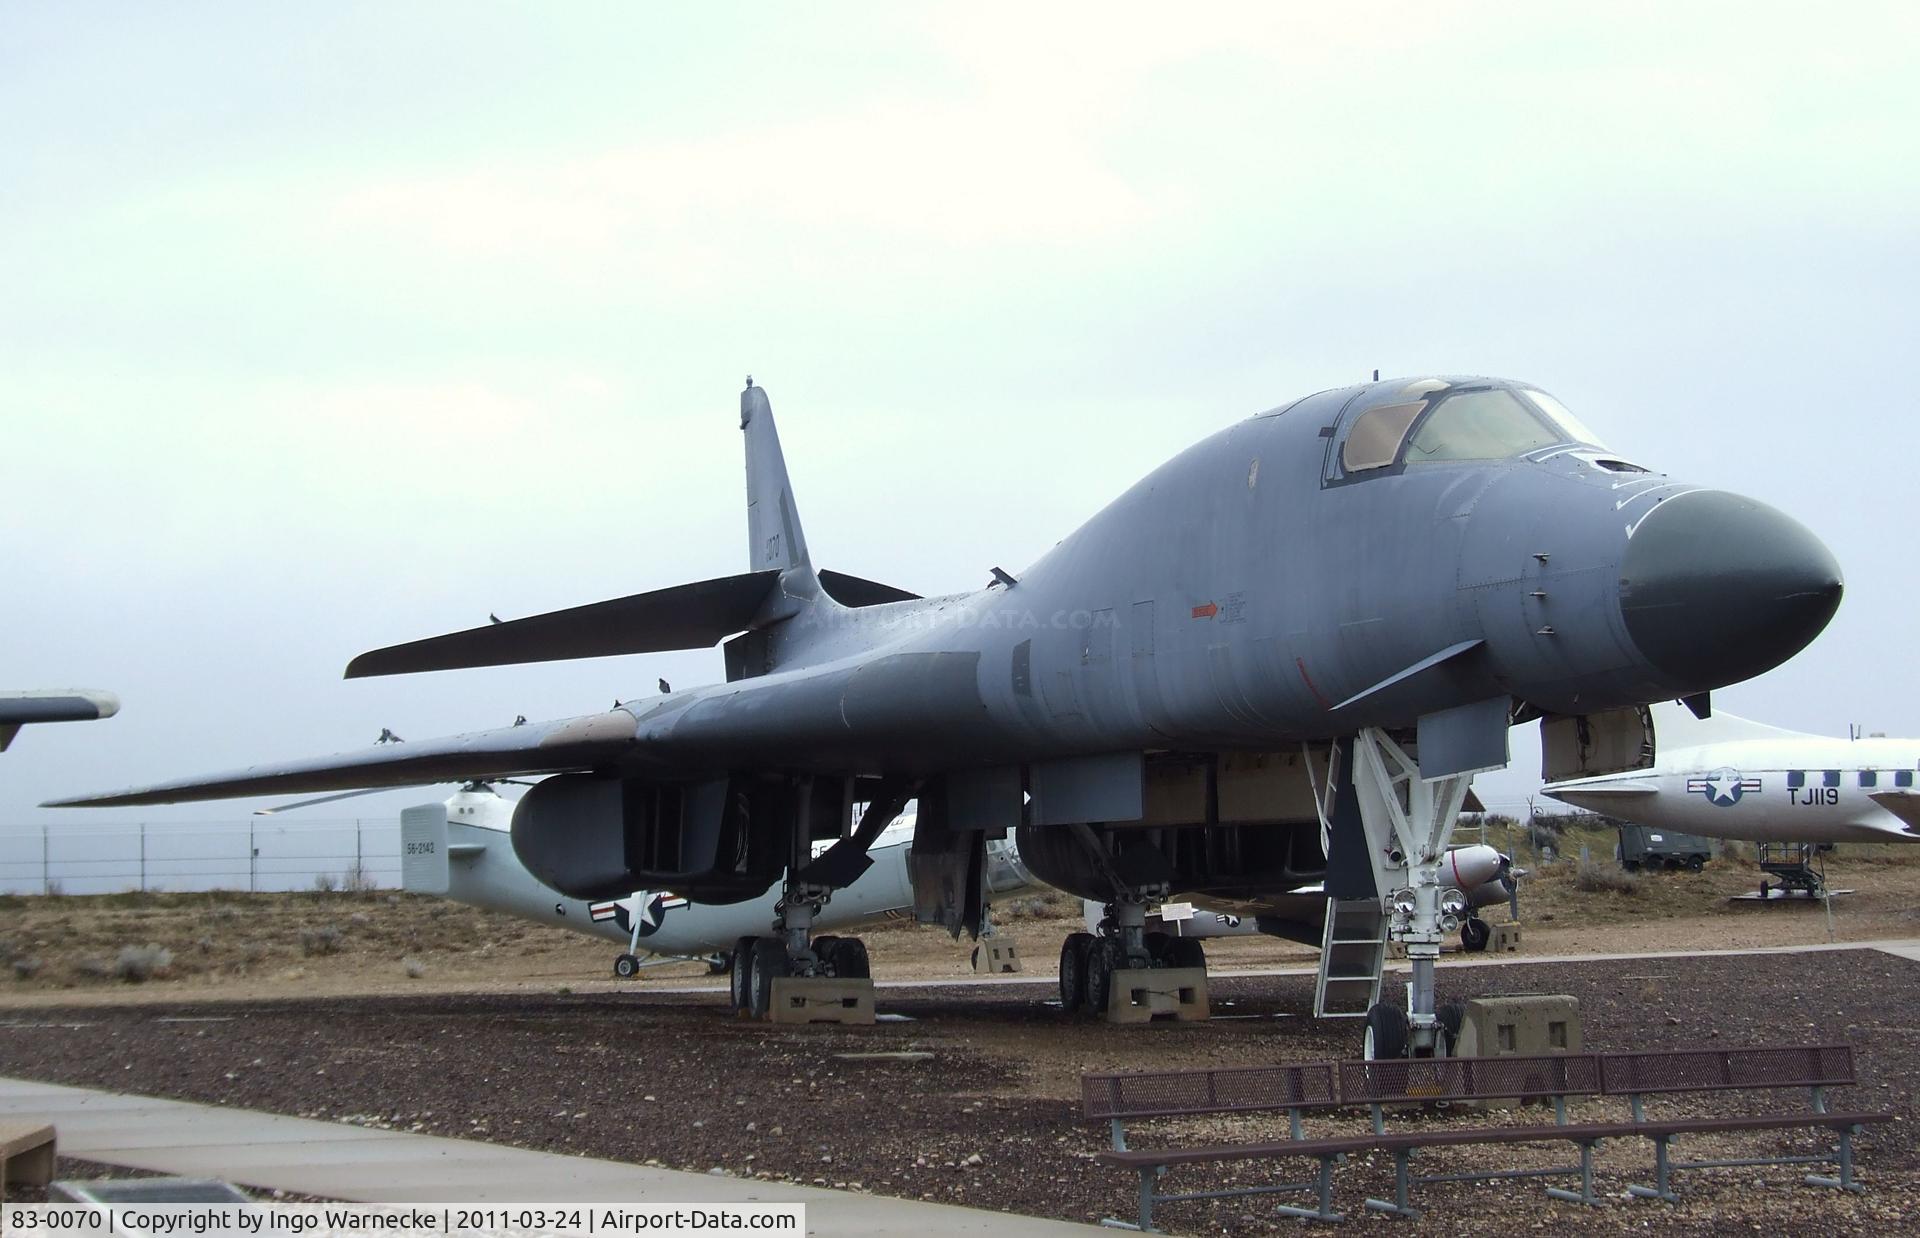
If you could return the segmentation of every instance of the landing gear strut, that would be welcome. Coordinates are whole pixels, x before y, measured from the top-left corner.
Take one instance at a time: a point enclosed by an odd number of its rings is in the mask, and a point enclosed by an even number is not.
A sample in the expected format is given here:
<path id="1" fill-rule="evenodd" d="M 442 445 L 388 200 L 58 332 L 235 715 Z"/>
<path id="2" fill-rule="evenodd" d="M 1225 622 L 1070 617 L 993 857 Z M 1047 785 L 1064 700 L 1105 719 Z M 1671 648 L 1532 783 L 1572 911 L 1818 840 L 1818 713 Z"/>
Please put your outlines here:
<path id="1" fill-rule="evenodd" d="M 1469 773 L 1422 779 L 1417 761 L 1382 731 L 1368 728 L 1356 735 L 1354 781 L 1362 823 L 1389 919 L 1388 937 L 1404 946 L 1412 973 L 1405 1012 L 1379 1002 L 1367 1012 L 1367 1057 L 1444 1056 L 1449 1038 L 1435 1008 L 1434 968 L 1444 936 L 1460 929 L 1471 908 L 1465 895 L 1446 881 L 1445 855 L 1473 776 Z"/>

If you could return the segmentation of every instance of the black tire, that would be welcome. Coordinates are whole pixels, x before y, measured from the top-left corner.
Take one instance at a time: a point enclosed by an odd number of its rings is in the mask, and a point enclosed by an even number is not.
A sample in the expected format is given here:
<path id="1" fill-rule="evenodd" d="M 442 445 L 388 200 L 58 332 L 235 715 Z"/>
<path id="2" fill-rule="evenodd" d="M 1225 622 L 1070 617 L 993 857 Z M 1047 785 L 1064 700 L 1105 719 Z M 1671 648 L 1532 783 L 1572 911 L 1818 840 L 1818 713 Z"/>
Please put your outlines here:
<path id="1" fill-rule="evenodd" d="M 866 947 L 860 938 L 832 938 L 830 948 L 821 956 L 835 977 L 848 979 L 870 979 L 870 967 Z"/>
<path id="2" fill-rule="evenodd" d="M 810 944 L 818 959 L 824 964 L 841 938 L 835 935 L 820 935 L 812 937 Z"/>
<path id="3" fill-rule="evenodd" d="M 1443 1004 L 1436 1009 L 1436 1017 L 1441 1029 L 1441 1040 L 1440 1047 L 1441 1055 L 1448 1057 L 1457 1056 L 1457 1047 L 1466 1012 L 1465 1003 L 1456 1001 Z"/>
<path id="4" fill-rule="evenodd" d="M 1103 1017 L 1107 1011 L 1115 972 L 1126 968 L 1126 956 L 1120 942 L 1110 938 L 1099 938 L 1089 948 L 1085 992 L 1085 1011 L 1096 1017 Z"/>
<path id="5" fill-rule="evenodd" d="M 1401 1008 L 1377 1002 L 1367 1011 L 1363 1053 L 1365 1060 L 1392 1060 L 1406 1057 L 1409 1039 L 1409 1023 L 1406 1013 Z"/>
<path id="6" fill-rule="evenodd" d="M 733 959 L 731 954 L 724 954 L 716 953 L 707 958 L 708 974 L 712 976 L 716 976 L 729 974 L 733 968 Z"/>
<path id="7" fill-rule="evenodd" d="M 1490 927 L 1485 920 L 1476 916 L 1469 918 L 1462 923 L 1460 930 L 1462 949 L 1472 954 L 1487 950 L 1491 935 Z"/>
<path id="8" fill-rule="evenodd" d="M 1157 966 L 1172 966 L 1169 961 L 1174 943 L 1179 939 L 1171 934 L 1161 931 L 1145 932 L 1143 943 L 1153 964 Z"/>
<path id="9" fill-rule="evenodd" d="M 629 953 L 621 953 L 616 957 L 613 967 L 614 974 L 621 979 L 630 979 L 637 975 L 639 968 L 639 960 L 636 956 Z"/>
<path id="10" fill-rule="evenodd" d="M 1203 943 L 1198 939 L 1182 937 L 1172 937 L 1166 957 L 1166 966 L 1176 968 L 1198 968 L 1204 970 L 1207 966 Z"/>
<path id="11" fill-rule="evenodd" d="M 1632 873 L 1636 873 L 1640 870 L 1641 866 L 1640 862 L 1636 860 L 1622 861 L 1622 868 L 1627 872 Z"/>
<path id="12" fill-rule="evenodd" d="M 1086 980 L 1090 950 L 1096 939 L 1090 933 L 1078 932 L 1067 935 L 1063 943 L 1059 968 L 1059 986 L 1062 1009 L 1070 1015 L 1084 1008 L 1086 993 Z"/>
<path id="13" fill-rule="evenodd" d="M 737 1012 L 748 1011 L 754 945 L 758 939 L 751 936 L 744 936 L 737 939 L 732 951 L 730 974 L 730 993 L 733 1009 Z"/>
<path id="14" fill-rule="evenodd" d="M 775 937 L 755 938 L 749 987 L 749 1013 L 756 1018 L 765 1018 L 771 1006 L 771 989 L 774 978 L 791 975 L 791 963 L 784 941 Z"/>
<path id="15" fill-rule="evenodd" d="M 1687 862 L 1687 867 L 1689 871 L 1698 873 L 1703 870 L 1706 861 L 1706 857 L 1698 855 L 1692 855 Z"/>

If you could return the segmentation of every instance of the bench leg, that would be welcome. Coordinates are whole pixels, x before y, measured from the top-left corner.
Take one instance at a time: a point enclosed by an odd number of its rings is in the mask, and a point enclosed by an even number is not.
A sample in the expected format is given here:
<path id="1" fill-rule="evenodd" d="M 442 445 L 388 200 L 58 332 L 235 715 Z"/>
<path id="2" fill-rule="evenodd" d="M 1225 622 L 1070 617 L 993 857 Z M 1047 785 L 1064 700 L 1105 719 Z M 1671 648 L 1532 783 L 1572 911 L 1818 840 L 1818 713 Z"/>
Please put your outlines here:
<path id="1" fill-rule="evenodd" d="M 1369 1198 L 1363 1202 L 1368 1209 L 1416 1219 L 1420 1218 L 1421 1212 L 1410 1205 L 1410 1175 L 1409 1166 L 1411 1151 L 1403 1149 L 1394 1151 L 1395 1167 L 1395 1200 L 1391 1202 Z"/>
<path id="2" fill-rule="evenodd" d="M 1319 1158 L 1319 1167 L 1315 1186 L 1318 1209 L 1309 1209 L 1288 1205 L 1277 1205 L 1275 1211 L 1282 1215 L 1339 1223 L 1344 1217 L 1331 1210 L 1331 1177 L 1335 1156 L 1327 1155 Z"/>
<path id="3" fill-rule="evenodd" d="M 1650 1136 L 1655 1146 L 1656 1166 L 1656 1186 L 1651 1189 L 1637 1185 L 1629 1185 L 1628 1192 L 1636 1197 L 1662 1200 L 1670 1203 L 1677 1202 L 1677 1196 L 1670 1190 L 1670 1147 L 1671 1137 L 1666 1135 Z"/>
<path id="4" fill-rule="evenodd" d="M 1595 1141 L 1583 1141 L 1581 1145 L 1580 1173 L 1581 1187 L 1578 1193 L 1559 1188 L 1547 1188 L 1547 1194 L 1551 1197 L 1571 1202 L 1577 1202 L 1592 1206 L 1598 1206 L 1603 1202 L 1593 1194 L 1593 1172 L 1592 1161 Z"/>
<path id="5" fill-rule="evenodd" d="M 1103 1218 L 1100 1223 L 1104 1227 L 1139 1231 L 1149 1233 L 1160 1233 L 1152 1224 L 1152 1211 L 1156 1196 L 1157 1181 L 1163 1171 L 1163 1167 L 1154 1166 L 1139 1168 L 1137 1222 L 1131 1223 L 1111 1217 Z"/>
<path id="6" fill-rule="evenodd" d="M 1853 1175 L 1852 1137 L 1858 1127 L 1850 1127 L 1840 1131 L 1836 1159 L 1840 1173 L 1838 1177 L 1808 1174 L 1804 1180 L 1808 1184 L 1863 1193 L 1864 1188 L 1856 1182 Z"/>

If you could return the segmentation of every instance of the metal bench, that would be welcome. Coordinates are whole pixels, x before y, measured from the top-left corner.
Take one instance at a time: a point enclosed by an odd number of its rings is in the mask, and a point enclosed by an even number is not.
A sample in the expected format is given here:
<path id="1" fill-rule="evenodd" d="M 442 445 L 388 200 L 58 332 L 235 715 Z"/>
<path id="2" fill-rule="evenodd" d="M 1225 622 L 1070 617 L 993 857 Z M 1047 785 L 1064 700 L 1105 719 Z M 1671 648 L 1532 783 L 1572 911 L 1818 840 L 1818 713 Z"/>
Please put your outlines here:
<path id="1" fill-rule="evenodd" d="M 1394 1200 L 1367 1199 L 1368 1209 L 1417 1218 L 1410 1188 L 1431 1182 L 1579 1175 L 1579 1190 L 1547 1188 L 1555 1198 L 1592 1205 L 1604 1202 L 1593 1191 L 1593 1151 L 1606 1138 L 1647 1138 L 1655 1147 L 1655 1187 L 1630 1187 L 1635 1196 L 1671 1201 L 1670 1172 L 1679 1169 L 1838 1161 L 1838 1177 L 1807 1175 L 1810 1184 L 1854 1190 L 1851 1136 L 1866 1124 L 1889 1120 L 1890 1114 L 1831 1112 L 1826 1106 L 1826 1090 L 1855 1083 L 1851 1049 L 1844 1046 L 1561 1054 L 1527 1057 L 1409 1059 L 1129 1074 L 1095 1074 L 1082 1077 L 1086 1118 L 1110 1122 L 1113 1146 L 1096 1160 L 1135 1171 L 1139 1179 L 1137 1221 L 1102 1223 L 1151 1231 L 1154 1204 L 1300 1191 L 1315 1192 L 1315 1208 L 1279 1205 L 1282 1214 L 1332 1222 L 1344 1219 L 1332 1207 L 1331 1181 L 1334 1164 L 1352 1152 L 1385 1151 L 1395 1158 Z M 1129 1119 L 1284 1111 L 1289 1113 L 1291 1139 L 1174 1149 L 1129 1149 L 1125 1124 Z M 1840 1137 L 1836 1154 L 1673 1163 L 1668 1153 L 1676 1135 L 1812 1127 L 1833 1129 Z M 1564 1141 L 1580 1148 L 1577 1164 L 1420 1175 L 1411 1173 L 1411 1155 L 1422 1148 Z M 1403 1105 L 1499 1100 L 1551 1101 L 1555 1120 L 1514 1126 L 1387 1131 L 1386 1113 Z M 1759 1115 L 1649 1120 L 1645 1098 L 1660 1093 L 1733 1091 L 1810 1087 L 1812 1109 Z M 1320 1165 L 1313 1181 L 1171 1194 L 1157 1191 L 1159 1179 L 1175 1166 L 1293 1157 L 1314 1158 Z M 1303 1132 L 1302 1111 L 1365 1106 L 1371 1117 L 1370 1134 L 1307 1138 Z M 1631 1120 L 1578 1123 L 1568 1121 L 1569 1097 L 1627 1097 Z"/>
<path id="2" fill-rule="evenodd" d="M 1836 1162 L 1838 1176 L 1807 1174 L 1804 1180 L 1811 1185 L 1859 1191 L 1853 1172 L 1852 1138 L 1865 1125 L 1887 1121 L 1893 1115 L 1867 1112 L 1837 1113 L 1828 1110 L 1827 1091 L 1857 1083 L 1852 1047 L 1843 1043 L 1811 1046 L 1653 1051 L 1599 1054 L 1604 1093 L 1628 1098 L 1636 1131 L 1655 1144 L 1655 1186 L 1629 1185 L 1629 1191 L 1637 1197 L 1675 1201 L 1669 1178 L 1674 1170 Z M 1676 1135 L 1823 1126 L 1838 1134 L 1834 1154 L 1672 1162 L 1671 1145 Z M 1648 1121 L 1645 1099 L 1661 1094 L 1790 1089 L 1804 1087 L 1810 1090 L 1811 1110 L 1766 1115 Z"/>
<path id="3" fill-rule="evenodd" d="M 1364 1140 L 1304 1140 L 1301 1114 L 1305 1109 L 1337 1106 L 1336 1063 L 1317 1063 L 1139 1073 L 1091 1073 L 1082 1076 L 1083 1111 L 1088 1120 L 1109 1122 L 1113 1149 L 1098 1156 L 1101 1161 L 1134 1169 L 1138 1175 L 1138 1224 L 1108 1218 L 1102 1224 L 1151 1231 L 1154 1204 L 1314 1190 L 1318 1205 L 1312 1209 L 1278 1204 L 1281 1214 L 1339 1221 L 1330 1208 L 1332 1164 L 1342 1153 L 1366 1146 Z M 1226 1113 L 1249 1114 L 1285 1111 L 1289 1114 L 1291 1138 L 1285 1142 L 1242 1145 L 1243 1153 L 1232 1158 L 1217 1156 L 1218 1149 L 1136 1152 L 1128 1148 L 1126 1124 L 1130 1120 Z M 1157 1180 L 1173 1165 L 1225 1159 L 1277 1159 L 1290 1156 L 1318 1157 L 1321 1165 L 1314 1181 L 1174 1194 L 1156 1193 Z"/>
<path id="4" fill-rule="evenodd" d="M 1366 1208 L 1411 1217 L 1420 1215 L 1410 1202 L 1411 1186 L 1438 1182 L 1579 1175 L 1578 1192 L 1550 1186 L 1546 1192 L 1555 1198 L 1591 1204 L 1599 1202 L 1593 1191 L 1593 1153 L 1600 1140 L 1614 1134 L 1612 1126 L 1568 1122 L 1567 1098 L 1601 1095 L 1602 1083 L 1598 1054 L 1579 1054 L 1378 1060 L 1341 1063 L 1338 1071 L 1342 1104 L 1369 1107 L 1375 1139 L 1370 1147 L 1391 1153 L 1395 1163 L 1395 1195 L 1392 1201 L 1367 1198 Z M 1483 1102 L 1504 1100 L 1551 1101 L 1555 1121 L 1506 1127 L 1390 1132 L 1385 1127 L 1386 1108 L 1410 1103 Z M 1571 1165 L 1418 1175 L 1411 1174 L 1411 1155 L 1422 1148 L 1476 1144 L 1532 1143 L 1566 1140 L 1579 1147 L 1579 1160 Z"/>

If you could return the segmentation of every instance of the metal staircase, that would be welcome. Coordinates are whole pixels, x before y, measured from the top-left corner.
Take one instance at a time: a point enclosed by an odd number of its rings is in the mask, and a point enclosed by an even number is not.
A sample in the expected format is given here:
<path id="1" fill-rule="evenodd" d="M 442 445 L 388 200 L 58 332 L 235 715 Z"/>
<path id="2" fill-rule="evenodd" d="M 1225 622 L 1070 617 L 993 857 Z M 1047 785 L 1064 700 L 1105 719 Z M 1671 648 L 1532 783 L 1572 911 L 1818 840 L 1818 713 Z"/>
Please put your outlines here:
<path id="1" fill-rule="evenodd" d="M 1362 1018 L 1378 999 L 1386 955 L 1388 920 L 1378 899 L 1329 900 L 1315 994 L 1314 1015 L 1325 1018 Z"/>

